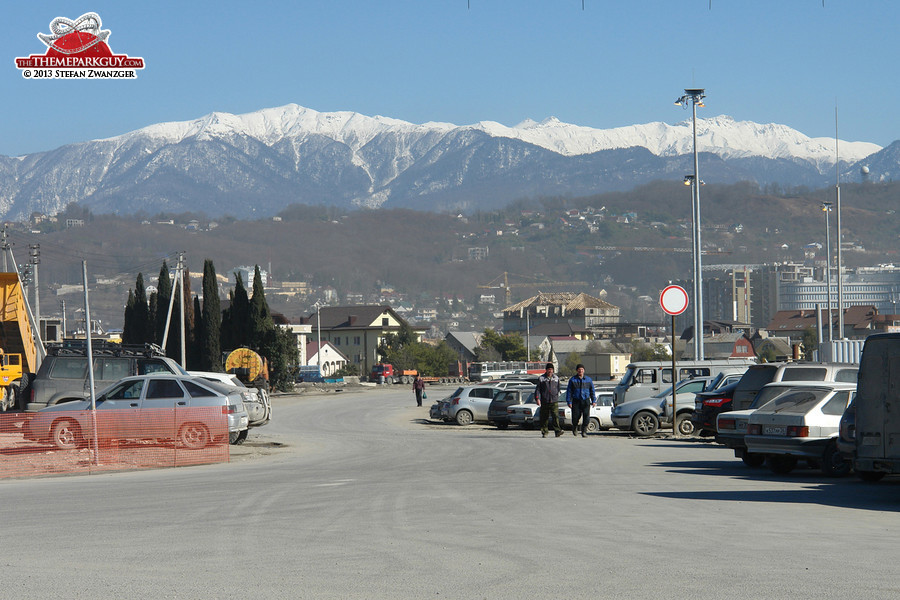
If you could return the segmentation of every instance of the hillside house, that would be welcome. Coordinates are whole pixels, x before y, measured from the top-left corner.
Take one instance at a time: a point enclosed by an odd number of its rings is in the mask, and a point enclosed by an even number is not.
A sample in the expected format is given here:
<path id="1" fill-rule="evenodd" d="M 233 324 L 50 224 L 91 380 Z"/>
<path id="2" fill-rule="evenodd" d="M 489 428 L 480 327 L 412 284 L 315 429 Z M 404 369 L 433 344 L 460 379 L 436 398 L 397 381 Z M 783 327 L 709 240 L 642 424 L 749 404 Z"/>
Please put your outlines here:
<path id="1" fill-rule="evenodd" d="M 347 359 L 347 363 L 357 367 L 361 375 L 367 374 L 378 360 L 377 350 L 388 334 L 398 334 L 402 325 L 409 325 L 393 308 L 387 305 L 356 305 L 348 306 L 322 307 L 319 311 L 321 323 L 319 332 L 315 331 L 319 328 L 315 312 L 304 318 L 303 322 L 311 325 L 314 333 L 321 336 L 321 342 L 329 342 Z M 413 327 L 417 342 L 421 340 L 426 329 Z"/>

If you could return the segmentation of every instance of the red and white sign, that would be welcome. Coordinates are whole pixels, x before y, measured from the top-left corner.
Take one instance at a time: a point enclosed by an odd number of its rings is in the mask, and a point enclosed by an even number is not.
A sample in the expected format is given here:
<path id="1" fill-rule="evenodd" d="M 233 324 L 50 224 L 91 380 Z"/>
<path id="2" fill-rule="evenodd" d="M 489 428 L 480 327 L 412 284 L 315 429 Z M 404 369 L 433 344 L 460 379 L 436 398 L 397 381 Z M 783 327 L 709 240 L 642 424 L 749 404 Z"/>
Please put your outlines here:
<path id="1" fill-rule="evenodd" d="M 137 77 L 136 71 L 144 68 L 144 58 L 114 54 L 106 43 L 111 31 L 101 29 L 102 23 L 98 13 L 88 12 L 74 20 L 59 16 L 50 22 L 50 34 L 38 33 L 37 38 L 48 47 L 44 55 L 33 55 L 15 58 L 16 65 L 25 79 L 133 79 Z"/>
<path id="2" fill-rule="evenodd" d="M 688 296 L 686 291 L 682 287 L 675 285 L 670 285 L 663 290 L 660 296 L 660 302 L 661 306 L 666 313 L 673 316 L 679 315 L 685 311 L 688 305 Z"/>

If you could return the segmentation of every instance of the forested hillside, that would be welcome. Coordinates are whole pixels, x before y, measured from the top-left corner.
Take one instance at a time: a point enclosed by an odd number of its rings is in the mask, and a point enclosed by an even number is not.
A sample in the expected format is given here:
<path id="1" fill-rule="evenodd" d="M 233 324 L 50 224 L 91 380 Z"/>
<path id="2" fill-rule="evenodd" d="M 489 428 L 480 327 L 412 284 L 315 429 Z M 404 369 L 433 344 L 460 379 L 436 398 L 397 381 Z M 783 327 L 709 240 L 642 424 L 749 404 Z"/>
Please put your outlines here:
<path id="1" fill-rule="evenodd" d="M 673 182 L 658 182 L 627 192 L 579 198 L 538 198 L 519 201 L 503 210 L 459 215 L 397 209 L 345 211 L 331 207 L 290 206 L 275 220 L 240 221 L 226 218 L 213 223 L 201 214 L 116 216 L 94 215 L 73 204 L 58 219 L 9 230 L 19 263 L 27 261 L 28 245 L 41 244 L 40 281 L 43 314 L 54 313 L 58 284 L 80 284 L 82 259 L 87 261 L 90 276 L 122 276 L 120 285 L 92 291 L 92 300 L 107 324 L 121 324 L 121 308 L 138 272 L 156 277 L 163 259 L 184 250 L 189 268 L 199 273 L 205 258 L 213 259 L 218 274 L 227 274 L 237 266 L 259 264 L 275 282 L 306 281 L 313 290 L 330 285 L 342 299 L 349 293 L 369 296 L 390 288 L 421 307 L 434 304 L 434 297 L 453 297 L 474 304 L 481 293 L 494 293 L 502 305 L 503 290 L 479 288 L 508 272 L 513 302 L 540 291 L 571 289 L 551 282 L 588 281 L 586 292 L 597 295 L 603 290 L 628 314 L 634 297 L 655 294 L 670 280 L 690 277 L 690 253 L 664 250 L 691 248 L 690 189 Z M 825 221 L 820 202 L 835 200 L 835 190 L 758 190 L 748 183 L 725 186 L 706 185 L 701 188 L 704 264 L 743 264 L 805 260 L 805 245 L 825 242 Z M 844 260 L 847 265 L 871 265 L 895 260 L 900 225 L 896 212 L 900 203 L 900 184 L 842 185 Z M 312 301 L 284 301 L 274 294 L 269 299 L 272 308 L 294 318 L 309 313 Z M 472 260 L 469 251 L 487 248 L 484 260 Z M 66 228 L 66 218 L 83 219 L 84 226 Z M 185 228 L 196 219 L 196 232 Z"/>

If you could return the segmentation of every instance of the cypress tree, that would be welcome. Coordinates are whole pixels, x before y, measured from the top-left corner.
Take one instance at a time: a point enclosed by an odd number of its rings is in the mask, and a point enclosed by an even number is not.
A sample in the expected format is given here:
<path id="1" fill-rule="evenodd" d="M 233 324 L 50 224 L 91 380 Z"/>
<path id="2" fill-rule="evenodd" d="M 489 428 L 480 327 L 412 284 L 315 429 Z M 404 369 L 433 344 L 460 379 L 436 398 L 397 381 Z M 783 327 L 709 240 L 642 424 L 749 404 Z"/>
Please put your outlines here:
<path id="1" fill-rule="evenodd" d="M 250 299 L 249 310 L 249 343 L 250 347 L 259 350 L 265 342 L 270 331 L 274 330 L 274 325 L 269 308 L 266 301 L 259 266 L 255 265 L 254 278 L 252 286 L 252 295 Z"/>
<path id="2" fill-rule="evenodd" d="M 188 350 L 188 366 L 189 370 L 205 370 L 201 352 L 201 345 L 204 339 L 202 331 L 202 309 L 199 296 L 194 295 L 192 304 L 194 319 L 193 338 Z"/>
<path id="3" fill-rule="evenodd" d="M 129 289 L 128 296 L 125 307 L 124 314 L 122 339 L 124 344 L 131 344 L 136 343 L 131 339 L 134 334 L 134 310 L 135 298 L 133 289 Z"/>
<path id="4" fill-rule="evenodd" d="M 195 349 L 196 343 L 195 331 L 197 314 L 194 310 L 194 303 L 192 299 L 193 295 L 191 290 L 190 275 L 189 269 L 185 265 L 183 276 L 183 291 L 185 300 L 184 309 L 185 353 L 186 351 L 185 362 L 188 365 L 195 364 L 192 358 L 196 353 Z"/>
<path id="5" fill-rule="evenodd" d="M 221 355 L 220 336 L 222 332 L 223 321 L 215 269 L 212 260 L 206 259 L 204 263 L 204 268 L 202 284 L 203 292 L 203 301 L 200 330 L 200 349 L 201 369 L 211 371 L 223 371 Z"/>
<path id="6" fill-rule="evenodd" d="M 235 287 L 231 296 L 231 305 L 229 311 L 229 328 L 230 330 L 229 339 L 231 346 L 225 349 L 231 350 L 244 346 L 250 346 L 251 342 L 250 330 L 250 304 L 246 288 L 239 273 L 235 273 L 236 279 Z"/>
<path id="7" fill-rule="evenodd" d="M 150 319 L 149 304 L 147 298 L 143 275 L 139 273 L 136 279 L 134 298 L 133 325 L 135 335 L 130 343 L 141 344 L 153 342 L 152 330 Z"/>
<path id="8" fill-rule="evenodd" d="M 172 285 L 169 274 L 169 269 L 165 260 L 163 262 L 159 274 L 157 286 L 154 325 L 154 336 L 157 344 L 162 345 L 162 341 L 165 334 L 165 327 L 172 290 Z M 170 357 L 174 355 L 167 352 Z M 169 336 L 171 339 L 171 330 Z"/>

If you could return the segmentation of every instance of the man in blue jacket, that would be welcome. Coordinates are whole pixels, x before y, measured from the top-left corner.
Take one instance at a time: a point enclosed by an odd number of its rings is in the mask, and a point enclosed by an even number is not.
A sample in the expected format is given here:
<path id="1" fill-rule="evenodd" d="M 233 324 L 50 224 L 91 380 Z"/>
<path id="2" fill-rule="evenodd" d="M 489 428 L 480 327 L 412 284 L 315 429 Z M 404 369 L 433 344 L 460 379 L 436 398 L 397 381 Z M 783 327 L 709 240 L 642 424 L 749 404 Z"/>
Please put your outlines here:
<path id="1" fill-rule="evenodd" d="M 596 403 L 596 397 L 592 379 L 585 375 L 585 366 L 579 363 L 576 367 L 576 375 L 570 378 L 567 385 L 566 402 L 571 409 L 572 419 L 572 434 L 577 436 L 578 423 L 581 419 L 581 436 L 586 437 L 588 423 L 590 418 L 590 407 Z"/>

